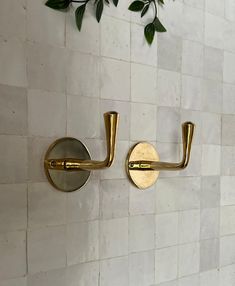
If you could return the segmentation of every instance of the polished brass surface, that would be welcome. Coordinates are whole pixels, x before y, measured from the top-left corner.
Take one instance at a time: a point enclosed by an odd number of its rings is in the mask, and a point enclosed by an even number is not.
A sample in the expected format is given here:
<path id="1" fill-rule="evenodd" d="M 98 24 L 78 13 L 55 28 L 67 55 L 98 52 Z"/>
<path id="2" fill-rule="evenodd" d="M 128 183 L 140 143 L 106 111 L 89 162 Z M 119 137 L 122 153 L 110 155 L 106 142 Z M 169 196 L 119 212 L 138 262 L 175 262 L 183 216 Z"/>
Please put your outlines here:
<path id="1" fill-rule="evenodd" d="M 55 141 L 49 148 L 45 156 L 45 172 L 50 184 L 58 190 L 67 192 L 71 192 L 81 188 L 85 185 L 90 176 L 90 171 L 84 170 L 78 171 L 80 172 L 75 171 L 67 172 L 60 170 L 52 169 L 48 168 L 47 161 L 59 159 L 64 157 L 68 157 L 79 158 L 82 160 L 90 160 L 91 158 L 89 152 L 84 144 L 78 140 L 74 138 L 68 137 L 64 137 L 66 138 L 61 138 Z"/>
<path id="2" fill-rule="evenodd" d="M 137 178 L 143 176 L 139 171 L 150 172 L 158 172 L 163 170 L 170 171 L 174 171 L 181 170 L 186 168 L 189 162 L 190 158 L 191 148 L 193 137 L 195 125 L 190 122 L 186 122 L 182 124 L 182 131 L 183 153 L 183 157 L 181 161 L 177 163 L 163 162 L 159 162 L 159 156 L 156 160 L 156 155 L 152 155 L 152 158 L 147 158 L 142 154 L 145 154 L 147 149 L 146 144 L 153 147 L 151 144 L 145 143 L 139 143 L 132 148 L 129 153 L 127 157 L 126 167 L 127 173 L 129 177 L 132 181 L 138 188 L 143 189 L 150 187 L 153 183 L 153 179 L 148 180 L 148 175 L 144 177 L 145 181 L 143 188 L 143 178 Z M 138 154 L 136 150 L 138 146 Z M 156 178 L 158 177 L 158 173 Z"/>
<path id="3" fill-rule="evenodd" d="M 44 164 L 45 171 L 50 182 L 53 186 L 60 190 L 68 191 L 66 187 L 62 188 L 54 182 L 56 175 L 55 175 L 53 180 L 50 174 L 53 169 L 58 175 L 63 171 L 65 171 L 61 173 L 80 173 L 81 171 L 84 176 L 85 170 L 87 173 L 87 181 L 89 177 L 88 174 L 91 170 L 95 170 L 107 168 L 111 166 L 113 162 L 115 154 L 116 140 L 119 117 L 119 115 L 117 112 L 112 111 L 104 114 L 104 118 L 106 134 L 107 149 L 107 153 L 106 157 L 103 161 L 99 161 L 91 160 L 89 153 L 87 149 L 81 142 L 77 140 L 77 154 L 78 155 L 70 156 L 69 148 L 71 147 L 71 139 L 73 139 L 73 145 L 76 139 L 72 138 L 63 138 L 58 140 L 51 145 L 48 150 L 45 157 Z M 56 151 L 55 153 L 55 148 L 59 149 L 63 148 L 58 146 L 67 140 L 67 146 L 65 154 L 60 157 Z M 59 152 L 59 154 L 63 154 L 63 152 Z M 62 175 L 68 177 L 70 175 Z M 78 181 L 77 185 L 81 185 Z M 54 158 L 52 154 L 56 155 Z"/>
<path id="4" fill-rule="evenodd" d="M 135 161 L 140 159 L 148 161 L 152 160 L 157 161 L 159 161 L 159 156 L 154 146 L 146 142 L 140 142 L 133 146 L 130 150 L 127 157 L 126 164 L 126 170 L 129 178 L 134 185 L 140 189 L 144 189 L 148 188 L 153 185 L 156 181 L 159 175 L 159 172 L 154 170 L 150 170 L 143 172 L 139 172 L 139 170 L 133 170 L 129 168 L 129 162 L 135 162 Z M 143 164 L 142 168 L 146 167 Z"/>

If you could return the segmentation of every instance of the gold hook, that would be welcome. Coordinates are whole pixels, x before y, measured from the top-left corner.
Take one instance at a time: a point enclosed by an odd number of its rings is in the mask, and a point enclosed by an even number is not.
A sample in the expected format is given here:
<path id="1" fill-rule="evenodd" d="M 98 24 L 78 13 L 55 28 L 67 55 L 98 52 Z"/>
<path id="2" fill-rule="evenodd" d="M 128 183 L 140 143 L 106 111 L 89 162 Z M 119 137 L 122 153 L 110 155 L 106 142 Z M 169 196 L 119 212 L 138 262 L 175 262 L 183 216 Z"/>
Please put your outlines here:
<path id="1" fill-rule="evenodd" d="M 84 185 L 89 177 L 91 170 L 95 170 L 107 168 L 111 166 L 113 162 L 115 154 L 116 141 L 119 116 L 117 112 L 112 111 L 104 114 L 104 119 L 106 132 L 107 152 L 106 158 L 102 161 L 91 160 L 89 152 L 85 146 L 78 140 L 74 138 L 62 138 L 53 143 L 49 148 L 46 154 L 44 162 L 44 168 L 47 176 L 51 184 L 58 189 L 64 191 L 73 191 L 79 188 Z M 75 175 L 77 179 L 77 185 L 73 187 L 67 187 L 69 184 L 68 180 L 73 175 L 63 175 L 63 183 L 61 180 L 61 174 L 57 176 L 52 176 L 54 171 L 64 171 L 68 172 L 81 171 L 80 183 L 78 174 Z M 83 176 L 86 172 L 87 176 Z M 65 154 L 67 155 L 65 158 Z"/>
<path id="2" fill-rule="evenodd" d="M 127 173 L 132 182 L 140 189 L 144 189 L 149 187 L 154 184 L 158 177 L 160 171 L 164 170 L 169 171 L 175 171 L 185 169 L 189 163 L 192 143 L 195 125 L 190 122 L 186 122 L 182 124 L 183 157 L 181 161 L 177 163 L 161 162 L 159 160 L 159 156 L 155 148 L 150 144 L 146 142 L 141 142 L 132 147 L 129 152 L 127 158 L 126 163 L 126 167 Z M 139 175 L 139 171 L 144 171 L 147 173 Z"/>

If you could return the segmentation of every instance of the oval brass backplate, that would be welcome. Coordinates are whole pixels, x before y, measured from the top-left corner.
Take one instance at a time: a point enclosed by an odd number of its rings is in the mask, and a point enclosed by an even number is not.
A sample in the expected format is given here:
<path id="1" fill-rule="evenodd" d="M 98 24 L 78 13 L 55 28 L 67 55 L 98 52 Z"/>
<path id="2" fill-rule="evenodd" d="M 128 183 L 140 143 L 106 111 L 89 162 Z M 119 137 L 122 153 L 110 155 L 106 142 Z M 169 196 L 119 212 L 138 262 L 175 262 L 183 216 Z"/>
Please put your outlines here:
<path id="1" fill-rule="evenodd" d="M 133 146 L 130 150 L 127 156 L 126 163 L 126 170 L 129 178 L 136 187 L 143 190 L 148 188 L 152 186 L 156 181 L 159 175 L 159 171 L 143 171 L 130 170 L 128 166 L 129 166 L 129 162 L 134 161 L 146 160 L 147 161 L 159 161 L 159 156 L 154 146 L 153 145 L 146 142 L 140 142 Z"/>
<path id="2" fill-rule="evenodd" d="M 48 169 L 45 163 L 44 167 L 46 175 L 48 179 L 52 186 L 61 191 L 68 192 L 72 192 L 77 190 L 84 186 L 88 180 L 90 175 L 90 171 L 83 170 L 73 171 L 68 171 Z M 78 140 L 74 138 L 69 137 L 65 137 L 57 140 L 50 146 L 46 153 L 45 157 L 45 161 L 50 159 L 71 158 L 77 158 L 83 160 L 90 160 L 91 158 L 89 152 L 84 144 Z"/>

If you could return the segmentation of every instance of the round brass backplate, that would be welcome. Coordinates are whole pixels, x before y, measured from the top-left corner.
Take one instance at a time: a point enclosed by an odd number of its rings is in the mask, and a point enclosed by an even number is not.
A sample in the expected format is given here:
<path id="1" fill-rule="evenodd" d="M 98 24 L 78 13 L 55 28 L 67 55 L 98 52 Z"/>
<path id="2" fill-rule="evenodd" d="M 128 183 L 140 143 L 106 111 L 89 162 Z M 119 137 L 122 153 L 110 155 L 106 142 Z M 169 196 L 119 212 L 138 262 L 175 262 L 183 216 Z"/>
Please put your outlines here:
<path id="1" fill-rule="evenodd" d="M 150 161 L 159 161 L 159 156 L 154 146 L 153 145 L 146 142 L 140 142 L 133 146 L 130 150 L 127 156 L 126 163 L 126 170 L 129 178 L 134 185 L 138 188 L 143 190 L 148 188 L 152 186 L 156 181 L 159 175 L 159 171 L 155 171 L 135 170 L 129 170 L 129 162 L 134 161 L 143 161 L 141 160 Z"/>
<path id="2" fill-rule="evenodd" d="M 83 170 L 73 171 L 68 171 L 48 169 L 45 163 L 44 168 L 47 177 L 52 186 L 61 191 L 68 192 L 72 192 L 77 190 L 81 188 L 85 185 L 88 180 L 90 175 L 90 171 Z M 91 158 L 88 150 L 84 144 L 78 140 L 74 138 L 69 137 L 65 137 L 57 140 L 50 146 L 46 153 L 45 157 L 45 161 L 50 159 L 73 158 L 84 160 L 90 160 Z"/>

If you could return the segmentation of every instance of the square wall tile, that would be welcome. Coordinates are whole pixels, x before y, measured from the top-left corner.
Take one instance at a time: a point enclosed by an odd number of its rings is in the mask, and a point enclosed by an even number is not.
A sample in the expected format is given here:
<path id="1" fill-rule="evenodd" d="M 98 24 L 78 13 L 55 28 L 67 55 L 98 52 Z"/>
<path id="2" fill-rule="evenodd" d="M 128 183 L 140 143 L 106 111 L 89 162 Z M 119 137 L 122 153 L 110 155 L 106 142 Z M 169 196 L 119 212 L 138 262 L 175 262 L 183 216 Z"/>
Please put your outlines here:
<path id="1" fill-rule="evenodd" d="M 235 9 L 235 4 L 233 0 L 225 0 L 225 18 L 231 21 L 235 21 L 235 13 L 234 15 Z"/>
<path id="2" fill-rule="evenodd" d="M 141 64 L 137 64 L 133 63 L 132 65 L 131 63 L 131 97 L 132 101 L 137 102 L 149 103 L 156 104 L 157 100 L 157 71 L 155 67 L 153 67 Z"/>
<path id="3" fill-rule="evenodd" d="M 200 271 L 206 271 L 220 267 L 219 266 L 219 241 L 218 239 L 214 239 L 212 240 L 204 240 L 200 242 Z"/>
<path id="4" fill-rule="evenodd" d="M 178 286 L 188 286 L 186 285 L 194 286 L 198 286 L 200 282 L 199 277 L 199 275 L 198 274 L 194 274 L 196 275 L 188 276 L 184 277 L 178 280 L 178 284 L 179 282 Z"/>
<path id="5" fill-rule="evenodd" d="M 205 78 L 214 80 L 221 81 L 223 80 L 223 65 L 224 55 L 222 50 L 221 50 L 206 46 L 205 48 L 204 55 L 204 74 Z M 220 1 L 222 0 L 218 0 Z"/>
<path id="6" fill-rule="evenodd" d="M 175 107 L 179 107 L 180 106 L 181 86 L 181 75 L 178 73 L 170 71 L 164 70 L 160 70 L 159 68 L 158 73 L 157 91 L 158 97 L 158 105 L 163 106 Z"/>
<path id="7" fill-rule="evenodd" d="M 156 106 L 148 104 L 132 103 L 131 106 L 131 140 L 139 140 L 144 141 L 142 140 L 155 141 L 156 139 L 156 118 L 157 114 L 156 110 Z"/>
<path id="8" fill-rule="evenodd" d="M 67 129 L 68 135 L 77 138 L 95 138 L 99 137 L 100 133 L 100 127 L 99 129 L 100 123 L 99 110 L 99 99 L 95 98 L 84 97 L 78 96 L 67 96 Z M 83 123 L 86 122 L 86 124 Z"/>
<path id="9" fill-rule="evenodd" d="M 106 260 L 101 261 L 100 270 L 100 281 L 99 285 L 102 286 L 111 286 L 109 285 L 117 286 L 121 285 L 124 286 L 128 286 L 128 257 L 119 257 L 121 258 L 117 258 Z"/>
<path id="10" fill-rule="evenodd" d="M 224 18 L 212 15 L 212 14 L 206 12 L 205 15 L 205 44 L 208 46 L 215 47 L 213 48 L 223 49 L 224 47 L 224 33 L 225 25 L 226 23 Z"/>
<path id="11" fill-rule="evenodd" d="M 67 264 L 70 265 L 96 260 L 98 260 L 99 254 L 99 225 L 98 221 L 92 221 L 90 222 L 85 222 L 69 224 L 67 226 Z"/>
<path id="12" fill-rule="evenodd" d="M 223 75 L 223 79 L 225 83 L 235 84 L 235 69 L 234 65 L 235 61 L 235 55 L 233 53 L 225 52 L 224 55 L 224 64 L 223 71 L 224 71 Z"/>
<path id="13" fill-rule="evenodd" d="M 45 226 L 65 224 L 66 220 L 66 194 L 62 192 L 57 191 L 47 183 L 41 182 L 43 183 L 33 183 L 29 184 L 28 189 L 28 205 L 29 211 L 28 209 L 29 227 L 32 228 L 36 228 Z"/>
<path id="14" fill-rule="evenodd" d="M 212 208 L 219 207 L 220 203 L 220 177 L 218 176 L 205 176 L 201 178 L 201 209 L 208 208 Z"/>
<path id="15" fill-rule="evenodd" d="M 184 40 L 183 43 L 182 62 L 182 73 L 194 76 L 199 76 L 197 77 L 203 76 L 203 45 L 200 44 L 195 42 Z"/>
<path id="16" fill-rule="evenodd" d="M 196 242 L 196 243 L 181 245 L 179 247 L 179 260 L 178 271 L 179 277 L 190 275 L 199 272 L 200 256 L 200 247 L 199 242 Z"/>
<path id="17" fill-rule="evenodd" d="M 101 86 L 101 98 L 104 99 L 120 100 L 125 101 L 129 101 L 130 97 L 130 64 L 126 62 L 117 60 L 103 58 L 101 62 L 101 72 L 100 76 Z"/>
<path id="18" fill-rule="evenodd" d="M 49 270 L 61 268 L 66 266 L 66 241 L 65 237 L 66 235 L 66 231 L 65 226 L 55 226 L 57 227 L 43 228 L 33 230 L 29 230 L 27 238 L 28 244 L 27 254 L 28 256 L 28 270 L 29 274 L 33 274 L 38 273 L 42 271 L 47 271 Z"/>
<path id="19" fill-rule="evenodd" d="M 0 281 L 0 285 L 3 286 L 27 286 L 27 281 L 26 277 L 20 277 L 22 278 L 10 279 L 2 281 Z"/>
<path id="20" fill-rule="evenodd" d="M 203 95 L 202 106 L 202 110 L 208 112 L 221 113 L 222 109 L 223 97 L 223 87 L 222 83 L 217 81 L 211 80 L 204 80 L 203 83 Z"/>
<path id="21" fill-rule="evenodd" d="M 159 15 L 160 19 L 164 19 L 164 25 L 167 29 L 168 33 L 177 36 L 182 37 L 183 25 L 183 2 L 181 1 L 167 1 L 165 4 L 165 8 L 163 9 L 159 9 Z"/>
<path id="22" fill-rule="evenodd" d="M 28 90 L 28 119 L 29 133 L 30 135 L 47 137 L 64 136 L 66 132 L 66 97 L 62 94 L 57 94 L 36 90 Z M 43 117 L 41 115 L 43 111 Z"/>
<path id="23" fill-rule="evenodd" d="M 203 144 L 216 144 L 220 145 L 221 143 L 221 116 L 216 114 L 209 113 L 205 113 L 205 112 L 201 114 L 202 121 L 202 125 L 201 132 L 202 130 L 201 139 Z"/>
<path id="24" fill-rule="evenodd" d="M 182 89 L 181 104 L 182 108 L 186 109 L 201 110 L 202 106 L 203 90 L 203 80 L 200 78 L 184 75 L 182 77 Z"/>
<path id="25" fill-rule="evenodd" d="M 27 135 L 27 94 L 26 89 L 22 88 L 12 87 L 4 85 L 0 85 L 0 134 Z"/>
<path id="26" fill-rule="evenodd" d="M 219 281 L 220 283 L 219 277 L 220 279 L 220 273 L 218 269 L 213 269 L 215 270 L 211 270 L 204 272 L 200 273 L 200 285 L 203 286 L 219 286 Z"/>
<path id="27" fill-rule="evenodd" d="M 83 285 L 87 285 L 98 286 L 99 284 L 99 262 L 92 262 L 88 263 L 84 263 L 76 265 L 70 266 L 66 269 L 67 285 L 70 286 Z"/>
<path id="28" fill-rule="evenodd" d="M 173 280 L 177 278 L 178 258 L 178 251 L 177 247 L 168 247 L 170 248 L 165 248 L 157 250 L 156 249 L 155 256 L 155 280 L 157 284 L 168 281 Z"/>
<path id="29" fill-rule="evenodd" d="M 67 221 L 70 223 L 74 222 L 87 221 L 94 220 L 99 218 L 99 192 L 100 190 L 99 185 L 99 181 L 96 179 L 91 178 L 83 188 L 79 191 L 70 193 L 68 197 L 67 198 Z"/>
<path id="30" fill-rule="evenodd" d="M 220 240 L 220 267 L 228 265 L 233 264 L 235 263 L 235 235 L 231 235 L 233 236 L 229 236 L 221 237 Z"/>
<path id="31" fill-rule="evenodd" d="M 193 242 L 200 240 L 200 210 L 191 210 L 187 211 L 184 211 L 179 213 L 179 243 L 181 244 Z"/>
<path id="32" fill-rule="evenodd" d="M 16 38 L 12 38 L 6 39 L 0 38 L 0 83 L 3 84 L 16 86 L 21 87 L 27 87 L 26 62 L 26 56 L 25 43 Z M 19 13 L 19 11 L 16 12 Z"/>
<path id="33" fill-rule="evenodd" d="M 233 176 L 222 176 L 221 179 L 221 206 L 227 205 L 231 205 L 235 204 L 235 177 Z"/>
<path id="34" fill-rule="evenodd" d="M 181 71 L 182 53 L 182 39 L 179 37 L 172 35 L 168 33 L 158 34 L 158 41 L 157 45 L 158 51 L 158 66 L 160 69 L 164 69 L 179 72 Z M 171 48 L 174 47 L 174 49 Z"/>
<path id="35" fill-rule="evenodd" d="M 155 214 L 155 186 L 153 186 L 144 191 L 142 191 L 138 189 L 134 186 L 133 185 L 129 185 L 129 211 L 130 215 Z"/>
<path id="36" fill-rule="evenodd" d="M 235 274 L 234 276 L 235 271 L 234 273 L 235 268 L 234 263 L 233 265 L 229 265 L 221 268 L 220 271 L 220 280 L 223 281 L 224 285 L 229 286 L 230 286 L 234 285 L 235 279 Z"/>
<path id="37" fill-rule="evenodd" d="M 235 147 L 233 146 L 222 146 L 222 158 L 221 169 L 222 175 L 235 175 Z"/>
<path id="38" fill-rule="evenodd" d="M 216 145 L 202 145 L 202 175 L 205 176 L 219 175 L 220 173 L 220 169 L 221 151 L 221 147 Z"/>
<path id="39" fill-rule="evenodd" d="M 27 73 L 29 85 L 30 89 L 41 89 L 49 91 L 61 92 L 65 92 L 66 84 L 66 59 L 67 57 L 65 49 L 56 47 L 52 47 L 47 45 L 34 43 L 27 43 L 27 53 L 28 57 L 27 62 Z"/>
<path id="40" fill-rule="evenodd" d="M 222 17 L 224 17 L 224 1 L 222 0 L 205 0 L 205 7 L 206 11 L 212 14 Z"/>
<path id="41" fill-rule="evenodd" d="M 131 252 L 135 252 L 149 250 L 154 249 L 154 244 L 155 224 L 154 215 L 145 215 L 143 216 L 131 216 L 129 219 L 129 251 Z"/>
<path id="42" fill-rule="evenodd" d="M 162 107 L 158 107 L 157 114 L 157 141 L 162 142 L 176 143 L 179 142 L 180 134 L 180 115 L 179 110 L 178 108 Z"/>
<path id="43" fill-rule="evenodd" d="M 0 234 L 0 251 L 1 255 L 0 268 L 0 276 L 2 280 L 19 277 L 21 276 L 25 276 L 27 271 L 26 260 L 26 235 L 25 231 L 14 232 L 4 233 Z"/>
<path id="44" fill-rule="evenodd" d="M 226 114 L 235 114 L 235 99 L 234 95 L 235 91 L 235 85 L 228 84 L 224 84 L 223 87 L 223 113 Z"/>
<path id="45" fill-rule="evenodd" d="M 122 1 L 118 3 L 118 8 L 115 7 L 115 5 L 110 5 L 109 8 L 104 10 L 104 14 L 115 18 L 124 20 L 129 21 L 130 21 L 130 13 L 131 13 L 128 9 L 128 8 L 130 4 L 128 1 Z"/>
<path id="46" fill-rule="evenodd" d="M 65 285 L 66 281 L 66 272 L 65 268 L 57 270 L 52 270 L 47 272 L 43 272 L 37 273 L 33 275 L 28 276 L 28 286 L 38 286 L 42 285 L 45 286 L 56 285 L 61 286 Z"/>
<path id="47" fill-rule="evenodd" d="M 182 21 L 183 21 L 182 31 L 182 35 L 184 39 L 186 39 L 199 42 L 203 42 L 204 30 L 204 14 L 203 10 L 194 8 L 184 4 L 183 9 L 183 17 Z"/>
<path id="48" fill-rule="evenodd" d="M 100 27 L 97 23 L 96 19 L 93 15 L 93 7 L 87 6 L 81 31 L 78 32 L 74 15 L 75 6 L 71 11 L 72 12 L 66 14 L 66 45 L 69 49 L 77 51 L 91 54 L 95 55 L 99 55 L 100 49 L 100 39 L 99 41 L 100 33 Z"/>
<path id="49" fill-rule="evenodd" d="M 170 212 L 181 210 L 198 209 L 200 206 L 200 178 L 196 177 L 179 177 L 177 178 L 164 178 L 159 179 L 156 189 L 156 212 L 157 214 L 161 213 Z"/>
<path id="50" fill-rule="evenodd" d="M 152 44 L 153 45 L 149 46 L 144 37 L 144 26 L 132 23 L 131 24 L 131 62 L 144 64 L 156 67 L 157 65 L 157 61 L 158 57 L 157 52 L 157 35 L 155 35 L 155 39 Z"/>
<path id="51" fill-rule="evenodd" d="M 38 1 L 27 1 L 27 37 L 30 41 L 43 43 L 52 45 L 57 46 L 65 46 L 65 13 L 60 13 L 44 5 L 45 4 L 43 0 Z"/>
<path id="52" fill-rule="evenodd" d="M 117 19 L 116 19 L 112 17 L 104 16 L 101 23 L 101 55 L 107 57 L 129 61 L 130 59 L 130 23 Z"/>
<path id="53" fill-rule="evenodd" d="M 12 231 L 26 229 L 27 227 L 27 184 L 12 184 L 8 185 L 3 183 L 0 187 L 0 232 Z"/>
<path id="54" fill-rule="evenodd" d="M 118 218 L 120 219 L 105 220 L 101 221 L 100 224 L 100 257 L 101 259 L 119 256 L 127 255 L 128 253 L 128 218 Z"/>
<path id="55" fill-rule="evenodd" d="M 15 136 L 10 136 L 0 135 L 0 160 L 2 163 L 0 175 L 0 183 L 22 183 L 26 182 L 27 178 L 27 140 L 25 137 Z"/>
<path id="56" fill-rule="evenodd" d="M 148 286 L 154 284 L 154 280 L 155 275 L 154 271 L 155 267 L 155 256 L 154 251 L 149 251 L 147 252 L 142 252 L 131 254 L 129 257 L 129 286 Z"/>
<path id="57" fill-rule="evenodd" d="M 201 226 L 200 235 L 201 239 L 206 239 L 217 238 L 219 235 L 219 208 L 207 208 L 209 209 L 205 209 L 201 210 Z"/>
<path id="58" fill-rule="evenodd" d="M 101 194 L 101 215 L 103 219 L 108 219 L 122 217 L 128 217 L 128 213 L 129 191 L 129 182 L 126 180 L 102 180 L 100 184 Z"/>
<path id="59" fill-rule="evenodd" d="M 92 55 L 88 55 L 73 51 L 68 54 L 67 60 L 66 75 L 67 73 L 66 89 L 67 93 L 71 95 L 81 96 L 94 97 L 98 98 L 100 96 L 99 92 L 100 82 L 99 84 L 100 61 L 98 57 Z"/>
<path id="60" fill-rule="evenodd" d="M 235 218 L 235 206 L 225 206 L 220 209 L 220 235 L 224 236 L 225 235 L 235 234 L 235 226 L 234 222 Z"/>
<path id="61" fill-rule="evenodd" d="M 25 39 L 26 33 L 26 1 L 24 0 L 12 0 L 14 1 L 10 1 L 2 2 L 2 5 L 0 13 L 0 35 L 6 37 L 18 37 L 23 40 Z M 9 22 L 9 14 L 14 20 L 14 22 Z M 14 24 L 17 23 L 17 25 Z"/>
<path id="62" fill-rule="evenodd" d="M 235 144 L 235 130 L 234 126 L 235 122 L 235 116 L 233 115 L 223 115 L 222 118 L 222 144 L 225 145 L 230 145 L 234 146 Z"/>
<path id="63" fill-rule="evenodd" d="M 177 212 L 173 212 L 171 213 L 161 214 L 156 216 L 156 227 L 155 232 L 156 248 L 162 248 L 176 245 L 178 244 L 178 240 L 179 230 L 178 232 L 179 224 L 179 220 L 178 216 L 179 216 Z"/>

